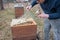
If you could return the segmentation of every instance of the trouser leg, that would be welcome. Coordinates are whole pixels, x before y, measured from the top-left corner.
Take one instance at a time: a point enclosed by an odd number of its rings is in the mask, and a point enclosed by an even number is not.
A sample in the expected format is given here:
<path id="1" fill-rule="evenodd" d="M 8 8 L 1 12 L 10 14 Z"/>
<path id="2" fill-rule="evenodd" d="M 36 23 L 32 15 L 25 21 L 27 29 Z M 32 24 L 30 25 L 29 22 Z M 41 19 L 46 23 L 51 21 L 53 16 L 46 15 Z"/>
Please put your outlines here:
<path id="1" fill-rule="evenodd" d="M 49 40 L 50 36 L 48 35 L 50 35 L 49 31 L 50 33 L 51 26 L 48 19 L 45 19 L 44 22 L 44 40 Z"/>
<path id="2" fill-rule="evenodd" d="M 56 19 L 58 20 L 50 20 L 50 24 L 51 23 L 54 36 L 54 40 L 60 40 L 60 19 Z"/>

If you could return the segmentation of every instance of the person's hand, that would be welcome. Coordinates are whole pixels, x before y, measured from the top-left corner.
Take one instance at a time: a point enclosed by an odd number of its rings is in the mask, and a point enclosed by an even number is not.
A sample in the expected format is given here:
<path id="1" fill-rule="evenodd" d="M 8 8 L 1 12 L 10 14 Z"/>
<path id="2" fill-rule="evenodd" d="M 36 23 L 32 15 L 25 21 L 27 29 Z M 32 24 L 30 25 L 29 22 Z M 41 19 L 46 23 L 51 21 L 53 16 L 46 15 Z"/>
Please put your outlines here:
<path id="1" fill-rule="evenodd" d="M 29 11 L 31 10 L 32 6 L 33 5 L 30 5 L 26 7 L 26 10 Z"/>
<path id="2" fill-rule="evenodd" d="M 40 18 L 49 18 L 49 15 L 44 13 L 40 14 L 37 16 Z"/>

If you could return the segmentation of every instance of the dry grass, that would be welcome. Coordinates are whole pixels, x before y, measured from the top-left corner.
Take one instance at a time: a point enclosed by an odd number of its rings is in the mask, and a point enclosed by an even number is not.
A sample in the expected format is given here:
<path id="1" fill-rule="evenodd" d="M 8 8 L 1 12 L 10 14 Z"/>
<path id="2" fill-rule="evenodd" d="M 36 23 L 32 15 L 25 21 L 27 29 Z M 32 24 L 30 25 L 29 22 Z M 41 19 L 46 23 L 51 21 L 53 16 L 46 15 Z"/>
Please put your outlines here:
<path id="1" fill-rule="evenodd" d="M 11 32 L 10 23 L 12 18 L 14 18 L 14 11 L 10 9 L 7 9 L 0 11 L 0 40 L 11 40 L 12 36 L 11 37 Z"/>

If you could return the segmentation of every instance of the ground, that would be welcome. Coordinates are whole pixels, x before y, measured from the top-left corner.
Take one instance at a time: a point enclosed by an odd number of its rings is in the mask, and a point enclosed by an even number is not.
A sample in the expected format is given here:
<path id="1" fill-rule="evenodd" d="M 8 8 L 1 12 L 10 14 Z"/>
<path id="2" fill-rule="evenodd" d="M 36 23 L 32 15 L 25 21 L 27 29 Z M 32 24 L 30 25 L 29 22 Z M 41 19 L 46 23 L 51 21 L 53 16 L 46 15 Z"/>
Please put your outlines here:
<path id="1" fill-rule="evenodd" d="M 11 32 L 11 27 L 10 27 L 10 24 L 12 19 L 15 18 L 15 10 L 12 3 L 4 5 L 5 8 L 4 10 L 0 10 L 0 40 L 12 40 L 12 32 Z M 35 21 L 36 21 L 38 26 L 39 26 L 40 32 L 41 35 L 40 36 L 41 36 L 41 40 L 43 40 L 44 39 L 44 35 L 43 35 L 43 19 L 40 19 L 39 21 L 37 17 L 32 17 L 35 18 Z M 35 6 L 30 12 L 27 12 L 27 13 L 35 13 L 36 10 L 38 9 L 37 7 L 39 6 Z M 26 13 L 26 10 L 25 10 L 25 13 Z M 52 40 L 52 37 L 51 37 Z M 7 6 L 6 5 L 7 5 Z M 26 5 L 25 5 L 26 6 Z M 33 14 L 32 14 L 33 15 Z M 38 21 L 37 21 L 38 20 Z"/>

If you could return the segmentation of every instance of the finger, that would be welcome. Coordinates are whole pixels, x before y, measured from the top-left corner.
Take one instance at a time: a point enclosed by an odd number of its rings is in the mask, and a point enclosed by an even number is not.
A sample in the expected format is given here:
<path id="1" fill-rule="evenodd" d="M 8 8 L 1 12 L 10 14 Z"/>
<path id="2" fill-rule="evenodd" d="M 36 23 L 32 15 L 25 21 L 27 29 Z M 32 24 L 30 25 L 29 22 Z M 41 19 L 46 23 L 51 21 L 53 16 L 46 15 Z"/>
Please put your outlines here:
<path id="1" fill-rule="evenodd" d="M 41 18 L 41 15 L 38 15 L 38 18 Z"/>

